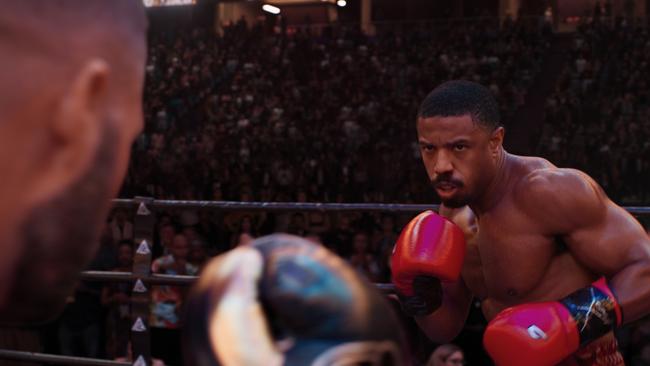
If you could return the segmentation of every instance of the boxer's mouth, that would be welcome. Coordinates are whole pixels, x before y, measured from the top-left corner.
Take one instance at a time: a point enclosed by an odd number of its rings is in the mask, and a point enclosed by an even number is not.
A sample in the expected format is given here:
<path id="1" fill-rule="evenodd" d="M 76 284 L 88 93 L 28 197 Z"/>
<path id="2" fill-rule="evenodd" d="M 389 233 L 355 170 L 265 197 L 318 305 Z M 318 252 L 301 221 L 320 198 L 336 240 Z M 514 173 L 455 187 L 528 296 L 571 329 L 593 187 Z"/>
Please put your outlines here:
<path id="1" fill-rule="evenodd" d="M 436 190 L 441 191 L 450 191 L 454 190 L 458 188 L 458 185 L 452 183 L 446 182 L 442 182 L 435 185 Z"/>
<path id="2" fill-rule="evenodd" d="M 435 185 L 435 189 L 439 196 L 442 197 L 447 197 L 452 195 L 458 190 L 459 186 L 455 184 L 448 182 L 442 182 Z"/>

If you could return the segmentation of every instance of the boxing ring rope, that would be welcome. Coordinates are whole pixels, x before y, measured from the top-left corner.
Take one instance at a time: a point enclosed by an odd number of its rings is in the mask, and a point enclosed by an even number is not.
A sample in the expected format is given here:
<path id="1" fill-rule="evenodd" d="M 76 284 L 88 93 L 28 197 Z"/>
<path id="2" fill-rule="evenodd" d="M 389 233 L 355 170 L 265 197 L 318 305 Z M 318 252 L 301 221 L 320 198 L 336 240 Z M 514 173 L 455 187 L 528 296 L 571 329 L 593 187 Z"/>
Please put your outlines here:
<path id="1" fill-rule="evenodd" d="M 96 282 L 135 282 L 139 280 L 146 284 L 159 285 L 186 286 L 192 285 L 198 278 L 197 276 L 173 275 L 152 274 L 148 276 L 140 276 L 131 272 L 96 271 L 85 271 L 81 273 L 80 279 L 85 281 Z"/>
<path id="2" fill-rule="evenodd" d="M 421 204 L 390 204 L 368 203 L 319 203 L 297 202 L 252 202 L 230 201 L 197 201 L 175 200 L 154 200 L 147 206 L 155 208 L 169 208 L 218 209 L 232 211 L 321 211 L 344 211 L 389 212 L 419 213 L 426 210 L 437 210 L 439 205 L 433 204 L 429 205 Z M 133 207 L 139 204 L 138 200 L 124 199 L 117 199 L 113 201 L 115 207 Z"/>
<path id="3" fill-rule="evenodd" d="M 6 350 L 0 350 L 0 359 L 16 361 L 20 361 L 39 362 L 51 365 L 73 365 L 96 366 L 131 366 L 133 363 L 87 358 L 55 355 L 29 352 Z"/>
<path id="4" fill-rule="evenodd" d="M 200 277 L 196 276 L 174 275 L 168 275 L 154 274 L 147 276 L 139 276 L 130 272 L 96 271 L 85 271 L 81 273 L 80 279 L 85 281 L 94 282 L 135 282 L 139 280 L 146 284 L 159 285 L 186 286 L 190 286 Z M 393 284 L 387 283 L 374 283 L 375 288 L 381 292 L 387 294 L 395 293 L 395 288 Z"/>
<path id="5" fill-rule="evenodd" d="M 381 203 L 324 203 L 302 202 L 256 202 L 226 201 L 162 200 L 153 200 L 149 206 L 156 208 L 183 208 L 206 209 L 218 209 L 232 211 L 330 211 L 338 212 L 347 211 L 360 212 L 358 211 L 372 212 L 390 212 L 419 213 L 426 210 L 438 210 L 439 204 L 395 204 L 391 203 L 387 204 Z M 627 206 L 623 208 L 632 214 L 641 215 L 646 215 L 650 214 L 650 207 L 646 206 Z M 135 199 L 115 199 L 113 202 L 115 207 L 133 207 L 140 204 L 137 198 Z"/>
<path id="6" fill-rule="evenodd" d="M 165 275 L 151 273 L 151 249 L 155 227 L 155 214 L 157 210 L 172 209 L 205 209 L 231 211 L 256 211 L 277 212 L 300 211 L 341 212 L 371 212 L 418 213 L 427 210 L 437 210 L 440 205 L 406 204 L 351 203 L 262 202 L 210 201 L 161 200 L 145 197 L 136 197 L 132 199 L 119 199 L 113 200 L 114 207 L 136 209 L 134 220 L 134 234 L 135 252 L 132 272 L 83 271 L 80 276 L 81 280 L 95 282 L 121 282 L 134 283 L 131 299 L 131 312 L 133 323 L 131 336 L 132 350 L 135 359 L 133 363 L 86 358 L 7 350 L 0 350 L 0 360 L 33 361 L 52 365 L 125 366 L 123 365 L 144 366 L 151 365 L 150 340 L 148 327 L 149 307 L 151 297 L 148 285 L 190 286 L 197 280 L 197 276 Z M 650 207 L 638 206 L 623 207 L 633 215 L 650 215 Z M 393 284 L 375 283 L 374 285 L 378 290 L 387 295 L 395 292 Z"/>

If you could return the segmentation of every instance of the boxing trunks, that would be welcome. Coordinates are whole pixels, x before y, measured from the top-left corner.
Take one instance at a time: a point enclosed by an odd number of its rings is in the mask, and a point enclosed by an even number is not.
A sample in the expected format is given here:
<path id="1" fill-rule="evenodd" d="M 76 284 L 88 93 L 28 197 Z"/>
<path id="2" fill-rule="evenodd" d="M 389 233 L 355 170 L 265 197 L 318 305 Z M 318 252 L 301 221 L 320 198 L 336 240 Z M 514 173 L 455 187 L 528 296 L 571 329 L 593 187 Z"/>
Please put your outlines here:
<path id="1" fill-rule="evenodd" d="M 557 366 L 625 366 L 624 361 L 622 356 L 618 350 L 618 345 L 613 333 L 609 333 L 604 336 L 590 343 Z"/>

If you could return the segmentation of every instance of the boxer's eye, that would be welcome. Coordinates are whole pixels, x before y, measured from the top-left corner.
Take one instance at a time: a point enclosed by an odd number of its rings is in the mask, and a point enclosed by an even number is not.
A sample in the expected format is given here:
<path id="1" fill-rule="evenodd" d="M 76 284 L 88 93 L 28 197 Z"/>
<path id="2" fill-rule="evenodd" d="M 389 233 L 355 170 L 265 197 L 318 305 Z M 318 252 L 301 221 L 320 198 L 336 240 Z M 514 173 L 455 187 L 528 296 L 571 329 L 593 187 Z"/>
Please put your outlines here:
<path id="1" fill-rule="evenodd" d="M 455 144 L 453 147 L 454 151 L 459 151 L 457 152 L 464 151 L 467 147 L 467 146 L 463 144 Z"/>
<path id="2" fill-rule="evenodd" d="M 421 147 L 422 150 L 428 152 L 429 152 L 433 151 L 435 147 L 431 144 L 422 144 Z"/>

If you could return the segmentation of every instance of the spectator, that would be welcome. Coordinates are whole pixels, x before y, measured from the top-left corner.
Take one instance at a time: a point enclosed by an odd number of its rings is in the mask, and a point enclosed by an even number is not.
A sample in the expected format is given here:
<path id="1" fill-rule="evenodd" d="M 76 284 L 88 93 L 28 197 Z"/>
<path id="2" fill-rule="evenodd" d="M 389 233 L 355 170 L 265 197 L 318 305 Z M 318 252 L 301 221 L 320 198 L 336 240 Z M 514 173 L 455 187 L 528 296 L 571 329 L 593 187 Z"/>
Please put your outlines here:
<path id="1" fill-rule="evenodd" d="M 231 248 L 242 244 L 242 238 L 254 238 L 258 236 L 258 234 L 253 226 L 253 221 L 252 217 L 248 215 L 240 216 L 240 221 L 236 228 L 235 235 L 232 236 L 231 241 Z M 247 239 L 244 239 L 244 242 L 247 242 Z"/>
<path id="2" fill-rule="evenodd" d="M 287 232 L 291 234 L 304 237 L 307 233 L 305 221 L 305 214 L 296 212 L 292 214 L 290 223 L 289 224 Z"/>
<path id="3" fill-rule="evenodd" d="M 350 217 L 346 214 L 340 214 L 336 222 L 334 230 L 330 231 L 326 239 L 325 244 L 331 250 L 343 257 L 348 257 L 352 250 L 351 251 L 353 232 L 350 223 Z"/>
<path id="4" fill-rule="evenodd" d="M 153 251 L 155 256 L 162 256 L 168 254 L 172 245 L 173 240 L 176 234 L 176 229 L 174 225 L 169 221 L 161 224 L 158 232 L 158 236 L 159 240 L 158 245 L 155 246 Z"/>
<path id="5" fill-rule="evenodd" d="M 192 265 L 196 267 L 199 274 L 207 262 L 209 258 L 208 259 L 208 254 L 205 245 L 200 241 L 194 241 L 190 246 L 190 250 L 188 260 Z"/>
<path id="6" fill-rule="evenodd" d="M 398 237 L 395 226 L 395 218 L 390 215 L 383 215 L 381 218 L 381 228 L 374 245 L 374 251 L 377 255 L 377 260 L 379 267 L 379 277 L 380 281 L 390 281 L 390 268 L 389 263 L 391 254 Z"/>
<path id="7" fill-rule="evenodd" d="M 110 224 L 113 239 L 116 245 L 123 240 L 133 240 L 133 226 L 131 222 L 127 220 L 127 212 L 123 209 L 116 209 L 113 215 L 113 219 Z"/>
<path id="8" fill-rule="evenodd" d="M 348 260 L 351 266 L 357 270 L 371 281 L 376 282 L 380 276 L 380 268 L 378 263 L 376 257 L 369 252 L 369 242 L 368 235 L 363 232 L 357 232 L 353 238 L 353 251 Z"/>
<path id="9" fill-rule="evenodd" d="M 325 213 L 320 211 L 311 211 L 306 214 L 307 221 L 306 226 L 306 231 L 310 233 L 321 234 L 321 235 L 327 232 L 330 228 L 329 216 Z"/>
<path id="10" fill-rule="evenodd" d="M 130 301 L 132 284 L 124 282 L 115 282 L 105 286 L 102 290 L 101 298 L 101 302 L 103 306 L 108 308 L 108 312 L 106 328 L 107 339 L 107 354 L 110 359 L 127 355 L 127 347 L 130 336 L 131 327 L 130 306 Z M 117 267 L 113 268 L 113 271 L 124 272 L 132 272 L 133 250 L 133 242 L 129 240 L 122 240 L 117 247 Z"/>
<path id="11" fill-rule="evenodd" d="M 152 356 L 162 359 L 168 365 L 182 365 L 182 356 L 179 347 L 181 341 L 180 334 L 180 329 L 182 325 L 182 317 L 183 303 L 185 298 L 186 288 L 171 286 L 152 286 L 152 305 L 150 325 L 152 348 Z M 176 234 L 173 238 L 168 254 L 156 259 L 152 264 L 152 272 L 159 274 L 182 275 L 197 275 L 198 269 L 188 261 L 190 245 L 184 234 Z"/>

